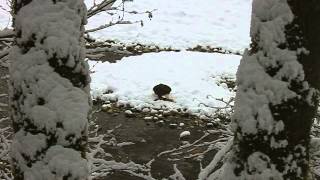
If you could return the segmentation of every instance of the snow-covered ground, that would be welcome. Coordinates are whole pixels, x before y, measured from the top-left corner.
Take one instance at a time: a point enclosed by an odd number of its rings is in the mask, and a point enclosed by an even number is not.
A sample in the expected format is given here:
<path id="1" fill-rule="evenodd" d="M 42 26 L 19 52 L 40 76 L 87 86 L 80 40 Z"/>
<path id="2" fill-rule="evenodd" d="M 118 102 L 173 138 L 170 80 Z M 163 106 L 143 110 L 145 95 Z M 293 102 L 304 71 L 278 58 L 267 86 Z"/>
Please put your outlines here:
<path id="1" fill-rule="evenodd" d="M 148 44 L 155 44 L 161 46 L 170 46 L 174 48 L 182 48 L 193 47 L 197 45 L 210 45 L 214 47 L 221 47 L 236 51 L 242 51 L 249 43 L 249 31 L 251 8 L 251 0 L 228 0 L 224 1 L 218 0 L 136 0 L 125 3 L 125 10 L 142 12 L 149 11 L 156 9 L 153 13 L 153 17 L 150 21 L 147 14 L 135 15 L 125 14 L 124 20 L 129 20 L 134 21 L 139 20 L 143 20 L 144 24 L 143 28 L 140 24 L 122 25 L 117 25 L 91 34 L 95 37 L 103 40 L 110 39 L 116 39 L 125 42 L 138 42 Z M 86 28 L 90 29 L 101 25 L 107 23 L 111 20 L 107 13 L 103 13 L 90 19 Z M 0 8 L 0 29 L 10 25 L 10 14 Z M 1 0 L 0 5 L 7 9 L 6 0 Z M 85 0 L 89 8 L 94 0 Z M 114 21 L 119 20 L 116 15 Z M 120 17 L 123 14 L 119 12 Z M 119 4 L 115 2 L 115 6 Z"/>
<path id="2" fill-rule="evenodd" d="M 10 10 L 9 5 L 8 5 L 6 0 L 0 0 L 0 30 L 7 27 L 9 28 L 11 24 L 11 17 L 9 11 Z"/>
<path id="3" fill-rule="evenodd" d="M 142 28 L 140 24 L 124 25 L 119 25 L 94 33 L 94 36 L 103 39 L 118 39 L 124 42 L 141 42 L 149 44 L 156 44 L 162 46 L 171 46 L 177 48 L 181 48 L 192 47 L 198 45 L 210 45 L 214 47 L 222 47 L 233 50 L 242 50 L 249 45 L 249 34 L 251 7 L 252 0 L 228 0 L 224 1 L 218 0 L 133 0 L 135 1 L 126 3 L 125 9 L 128 11 L 136 11 L 141 12 L 150 11 L 156 9 L 153 13 L 153 18 L 149 20 L 147 14 L 139 15 L 126 15 L 125 18 L 134 21 L 143 19 L 144 25 Z M 94 18 L 90 19 L 87 28 L 90 28 L 98 26 L 110 17 L 105 13 Z"/>
<path id="4" fill-rule="evenodd" d="M 160 106 L 164 104 L 172 109 L 183 108 L 188 108 L 191 113 L 201 115 L 200 111 L 208 113 L 213 109 L 204 107 L 201 103 L 211 106 L 220 106 L 224 104 L 213 98 L 229 98 L 233 95 L 226 87 L 216 85 L 216 79 L 211 77 L 226 74 L 234 76 L 241 56 L 190 52 L 183 51 L 178 53 L 169 52 L 145 54 L 141 56 L 128 57 L 115 64 L 105 63 L 100 63 L 93 66 L 96 62 L 90 62 L 93 71 L 92 78 L 92 95 L 109 99 L 117 98 L 120 103 L 128 103 L 137 108 L 148 106 Z M 125 20 L 144 20 L 144 27 L 139 24 L 120 25 L 96 32 L 91 35 L 100 39 L 117 39 L 123 42 L 137 42 L 184 49 L 198 45 L 210 45 L 216 47 L 223 47 L 231 50 L 242 51 L 249 43 L 249 35 L 251 4 L 251 0 L 229 0 L 225 1 L 215 0 L 152 0 L 136 0 L 126 3 L 125 10 L 142 12 L 157 9 L 153 13 L 153 17 L 150 21 L 146 14 L 136 15 L 125 15 Z M 153 101 L 152 88 L 159 83 L 168 84 L 172 89 L 172 97 L 176 103 L 169 102 Z M 107 23 L 111 19 L 105 12 L 89 20 L 88 29 Z M 0 9 L 0 27 L 5 28 L 10 22 L 10 14 Z M 114 93 L 106 95 L 102 94 L 108 89 L 112 89 Z M 8 9 L 4 0 L 1 0 L 0 5 Z M 89 8 L 93 0 L 85 0 Z"/>
<path id="5" fill-rule="evenodd" d="M 223 98 L 227 100 L 234 95 L 226 86 L 226 84 L 221 84 L 217 83 L 221 76 L 234 76 L 240 60 L 241 56 L 219 54 L 215 53 L 185 52 L 163 52 L 159 53 L 150 53 L 139 56 L 134 56 L 125 58 L 117 63 L 108 63 L 110 62 L 99 63 L 90 60 L 92 83 L 91 82 L 92 94 L 95 98 L 99 97 L 104 100 L 117 100 L 121 104 L 128 104 L 142 111 L 144 107 L 171 109 L 170 110 L 187 108 L 189 113 L 201 116 L 202 115 L 212 116 L 213 109 L 205 107 L 202 103 L 211 106 L 221 106 L 226 105 L 214 98 Z M 156 97 L 153 93 L 153 87 L 160 83 L 167 84 L 172 88 L 171 97 L 175 102 L 155 101 Z M 111 90 L 113 93 L 108 94 L 103 94 Z"/>

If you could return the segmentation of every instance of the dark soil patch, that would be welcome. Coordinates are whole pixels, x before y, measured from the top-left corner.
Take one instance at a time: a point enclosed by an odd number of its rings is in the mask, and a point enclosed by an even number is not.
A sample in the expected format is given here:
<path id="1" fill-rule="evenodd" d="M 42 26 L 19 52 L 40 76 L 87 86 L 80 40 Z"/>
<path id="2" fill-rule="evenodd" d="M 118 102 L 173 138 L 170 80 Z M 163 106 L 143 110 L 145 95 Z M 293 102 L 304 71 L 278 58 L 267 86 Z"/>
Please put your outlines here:
<path id="1" fill-rule="evenodd" d="M 214 53 L 229 54 L 240 55 L 242 54 L 238 51 L 234 51 L 230 50 L 220 47 L 215 47 L 207 46 L 197 45 L 197 46 L 190 48 L 187 49 L 187 51 L 203 52 L 210 53 Z"/>
<path id="2" fill-rule="evenodd" d="M 166 51 L 172 51 L 177 52 L 181 51 L 181 49 L 177 49 L 170 47 L 161 47 L 157 45 L 152 45 L 137 43 L 122 43 L 114 40 L 98 41 L 92 40 L 86 47 L 87 49 L 104 48 L 104 47 L 117 49 L 119 52 L 117 53 L 109 51 L 101 52 L 95 54 L 103 54 L 104 56 L 91 57 L 90 59 L 93 60 L 97 60 L 105 62 L 106 61 L 113 63 L 114 63 L 119 60 L 120 60 L 124 57 L 132 56 L 141 55 L 145 53 L 152 53 Z M 228 54 L 241 55 L 241 51 L 235 51 L 226 49 L 221 47 L 217 47 L 207 46 L 197 45 L 197 46 L 185 49 L 188 51 L 202 52 L 209 53 L 215 53 Z M 123 51 L 123 53 L 120 52 Z"/>
<path id="3" fill-rule="evenodd" d="M 114 114 L 101 111 L 94 114 L 92 118 L 97 118 L 97 123 L 101 127 L 99 133 L 107 133 L 108 130 L 118 127 L 113 133 L 117 139 L 118 143 L 123 142 L 131 142 L 135 144 L 118 147 L 112 146 L 105 146 L 103 147 L 106 153 L 110 153 L 116 161 L 120 161 L 126 163 L 132 161 L 139 164 L 145 164 L 154 159 L 153 163 L 151 165 L 151 173 L 153 178 L 158 179 L 167 178 L 174 173 L 173 165 L 176 164 L 178 168 L 187 180 L 196 180 L 200 171 L 200 161 L 195 158 L 185 158 L 191 155 L 202 152 L 206 149 L 196 148 L 188 153 L 187 150 L 181 151 L 176 155 L 166 154 L 159 156 L 159 153 L 180 147 L 185 141 L 180 140 L 179 136 L 181 132 L 188 130 L 192 135 L 185 140 L 191 143 L 202 137 L 207 129 L 203 127 L 190 125 L 186 124 L 185 126 L 173 129 L 168 126 L 159 126 L 154 122 L 149 122 L 140 117 L 127 118 L 124 112 Z M 136 180 L 142 179 L 138 177 L 135 178 L 131 175 L 127 173 L 115 171 L 104 179 L 121 180 L 129 179 Z M 205 141 L 209 142 L 213 140 L 217 139 L 218 135 L 214 135 L 212 134 L 205 138 Z M 182 121 L 193 121 L 193 119 L 189 119 L 186 116 Z M 172 117 L 166 117 L 170 121 Z M 212 154 L 205 157 L 209 157 L 212 158 Z M 209 158 L 204 164 L 208 164 Z"/>

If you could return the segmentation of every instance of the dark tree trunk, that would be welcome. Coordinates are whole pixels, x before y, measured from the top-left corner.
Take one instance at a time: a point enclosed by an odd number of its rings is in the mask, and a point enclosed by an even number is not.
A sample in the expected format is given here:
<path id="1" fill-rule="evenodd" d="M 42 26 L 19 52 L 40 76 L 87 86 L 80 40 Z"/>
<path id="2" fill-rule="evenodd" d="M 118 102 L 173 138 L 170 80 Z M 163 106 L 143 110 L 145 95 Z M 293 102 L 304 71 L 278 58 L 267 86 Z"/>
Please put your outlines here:
<path id="1" fill-rule="evenodd" d="M 11 116 L 15 135 L 13 140 L 11 156 L 13 161 L 13 173 L 16 180 L 25 179 L 40 180 L 49 179 L 86 179 L 88 175 L 86 156 L 87 136 L 87 121 L 90 105 L 89 85 L 90 81 L 88 66 L 84 59 L 85 52 L 83 40 L 84 25 L 86 21 L 86 8 L 82 0 L 13 0 L 14 27 L 16 35 L 14 46 L 10 55 L 11 60 L 10 71 L 10 103 L 12 110 Z"/>
<path id="2" fill-rule="evenodd" d="M 228 162 L 229 169 L 225 170 L 224 176 L 231 179 L 287 179 L 304 180 L 309 178 L 309 153 L 310 131 L 316 112 L 318 104 L 318 92 L 320 84 L 320 1 L 314 0 L 307 1 L 297 0 L 279 1 L 254 0 L 251 32 L 252 42 L 250 51 L 244 56 L 238 71 L 237 77 L 238 91 L 236 97 L 235 114 L 233 119 L 235 134 L 232 156 Z M 280 31 L 282 28 L 283 39 Z M 227 174 L 233 173 L 234 177 Z"/>

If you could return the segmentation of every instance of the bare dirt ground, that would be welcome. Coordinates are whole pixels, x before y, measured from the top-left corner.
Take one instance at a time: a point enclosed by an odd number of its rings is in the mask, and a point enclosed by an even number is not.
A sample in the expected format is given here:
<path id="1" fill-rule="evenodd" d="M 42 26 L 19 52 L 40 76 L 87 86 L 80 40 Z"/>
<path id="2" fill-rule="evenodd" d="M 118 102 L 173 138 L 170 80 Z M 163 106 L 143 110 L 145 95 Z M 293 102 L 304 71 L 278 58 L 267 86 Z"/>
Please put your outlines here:
<path id="1" fill-rule="evenodd" d="M 92 118 L 96 118 L 96 122 L 100 126 L 99 133 L 103 134 L 108 132 L 109 129 L 114 129 L 113 134 L 116 138 L 117 144 L 124 144 L 124 146 L 111 144 L 104 146 L 104 151 L 110 153 L 115 161 L 125 163 L 132 162 L 143 165 L 144 164 L 150 164 L 151 172 L 151 177 L 155 179 L 173 179 L 169 177 L 175 173 L 174 166 L 176 166 L 183 175 L 186 180 L 193 180 L 197 179 L 200 168 L 200 162 L 204 168 L 208 165 L 216 151 L 216 149 L 208 150 L 209 144 L 204 144 L 204 142 L 211 142 L 218 138 L 221 134 L 217 133 L 207 133 L 211 130 L 208 127 L 194 126 L 192 122 L 194 119 L 190 117 L 171 116 L 163 118 L 165 123 L 161 124 L 151 121 L 147 121 L 140 117 L 135 117 L 127 118 L 124 112 L 116 113 L 109 113 L 101 111 L 94 114 Z M 101 179 L 124 180 L 139 180 L 140 178 L 124 171 L 115 171 Z M 185 131 L 188 130 L 191 134 L 189 137 L 181 139 L 179 136 L 181 132 Z M 184 122 L 184 127 L 173 127 L 169 125 L 173 122 L 178 123 Z M 192 145 L 195 142 L 199 142 Z"/>

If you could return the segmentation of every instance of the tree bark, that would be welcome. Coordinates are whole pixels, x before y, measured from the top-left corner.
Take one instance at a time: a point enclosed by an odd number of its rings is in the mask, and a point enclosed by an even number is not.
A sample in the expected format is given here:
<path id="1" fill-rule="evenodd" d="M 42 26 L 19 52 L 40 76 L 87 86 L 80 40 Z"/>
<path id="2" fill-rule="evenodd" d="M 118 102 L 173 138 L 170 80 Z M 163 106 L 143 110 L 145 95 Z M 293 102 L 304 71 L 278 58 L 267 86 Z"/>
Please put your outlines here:
<path id="1" fill-rule="evenodd" d="M 304 180 L 310 178 L 309 169 L 309 153 L 310 131 L 318 105 L 318 91 L 320 87 L 320 20 L 320 2 L 316 0 L 307 1 L 295 0 L 275 0 L 271 1 L 261 0 L 254 0 L 251 28 L 252 43 L 251 48 L 244 56 L 238 69 L 237 78 L 238 91 L 236 95 L 235 112 L 233 119 L 233 126 L 235 133 L 234 143 L 232 153 L 230 158 L 225 166 L 224 173 L 225 179 L 244 179 L 249 180 L 262 179 L 287 179 Z"/>
<path id="2" fill-rule="evenodd" d="M 14 176 L 16 180 L 29 179 L 35 180 L 74 179 L 88 179 L 88 170 L 86 156 L 88 115 L 91 102 L 89 92 L 89 85 L 90 81 L 88 65 L 84 60 L 85 52 L 83 36 L 86 19 L 86 8 L 83 0 L 15 0 L 13 4 L 15 37 L 14 47 L 10 53 L 10 83 L 9 87 L 11 114 L 15 134 L 13 140 L 11 153 Z"/>

